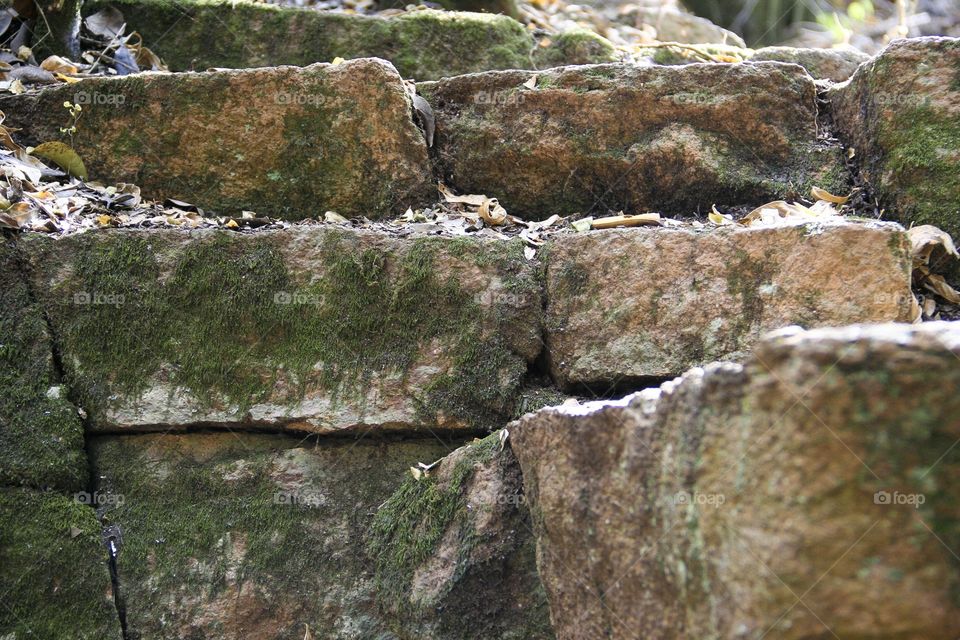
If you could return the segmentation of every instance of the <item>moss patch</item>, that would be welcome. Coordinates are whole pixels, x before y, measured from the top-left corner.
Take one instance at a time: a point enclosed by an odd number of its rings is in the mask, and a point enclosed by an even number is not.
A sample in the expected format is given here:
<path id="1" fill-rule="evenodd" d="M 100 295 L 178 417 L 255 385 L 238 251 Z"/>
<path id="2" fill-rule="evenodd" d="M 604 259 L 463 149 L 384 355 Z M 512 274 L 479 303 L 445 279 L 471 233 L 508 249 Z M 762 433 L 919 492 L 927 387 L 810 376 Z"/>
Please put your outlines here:
<path id="1" fill-rule="evenodd" d="M 183 629 L 192 628 L 198 637 L 233 637 L 243 625 L 268 624 L 270 637 L 280 640 L 302 640 L 306 623 L 318 638 L 378 637 L 385 631 L 373 607 L 368 563 L 356 533 L 369 529 L 372 513 L 395 488 L 404 469 L 418 461 L 430 461 L 445 454 L 451 449 L 435 441 L 380 444 L 343 442 L 320 444 L 283 436 L 240 434 L 198 434 L 183 436 L 149 436 L 97 437 L 92 442 L 92 456 L 104 495 L 122 498 L 122 503 L 106 512 L 105 521 L 120 525 L 125 537 L 117 563 L 131 630 L 145 638 L 182 638 Z M 229 617 L 202 614 L 233 607 L 241 599 L 244 607 Z"/>
<path id="2" fill-rule="evenodd" d="M 0 608 L 0 634 L 12 634 L 4 637 L 52 639 L 71 638 L 90 640 L 119 640 L 121 634 L 118 616 L 113 605 L 107 551 L 101 541 L 100 526 L 92 509 L 64 496 L 23 489 L 0 489 L 0 590 L 4 606 Z"/>
<path id="3" fill-rule="evenodd" d="M 25 485 L 39 488 L 50 487 L 65 491 L 78 491 L 85 485 L 87 474 L 82 428 L 75 409 L 66 399 L 66 389 L 58 389 L 50 342 L 45 319 L 39 306 L 33 302 L 12 245 L 4 243 L 0 247 L 0 485 Z"/>
<path id="4" fill-rule="evenodd" d="M 556 66 L 578 64 L 591 64 L 613 62 L 617 60 L 616 51 L 612 43 L 592 31 L 584 29 L 575 29 L 558 35 L 552 39 L 550 45 L 546 47 L 538 47 L 534 52 L 534 60 L 536 67 L 542 69 Z"/>
<path id="5" fill-rule="evenodd" d="M 510 305 L 496 305 L 489 309 L 440 266 L 440 256 L 451 259 L 444 242 L 426 238 L 391 247 L 361 241 L 353 233 L 318 233 L 318 246 L 310 249 L 323 264 L 323 276 L 311 282 L 312 273 L 291 272 L 283 252 L 283 236 L 272 234 L 248 237 L 219 232 L 186 242 L 177 234 L 109 233 L 94 238 L 64 239 L 75 258 L 70 275 L 52 290 L 53 317 L 61 335 L 70 382 L 90 409 L 106 406 L 114 395 L 134 396 L 149 388 L 161 368 L 171 387 L 182 387 L 211 406 L 224 402 L 247 408 L 263 400 L 296 402 L 308 388 L 325 390 L 333 399 L 362 399 L 373 380 L 406 375 L 425 350 L 441 344 L 454 360 L 452 368 L 423 391 L 421 412 L 426 420 L 440 413 L 467 420 L 470 424 L 492 428 L 510 414 L 513 388 L 496 380 L 519 380 L 526 365 L 513 353 L 508 339 L 497 336 L 520 312 Z M 456 249 L 457 261 L 495 261 L 501 281 L 519 290 L 537 285 L 534 279 L 504 257 L 515 253 L 513 244 L 500 246 L 468 241 Z M 281 381 L 287 397 L 276 398 L 276 382 Z M 79 295 L 88 303 L 75 303 Z"/>

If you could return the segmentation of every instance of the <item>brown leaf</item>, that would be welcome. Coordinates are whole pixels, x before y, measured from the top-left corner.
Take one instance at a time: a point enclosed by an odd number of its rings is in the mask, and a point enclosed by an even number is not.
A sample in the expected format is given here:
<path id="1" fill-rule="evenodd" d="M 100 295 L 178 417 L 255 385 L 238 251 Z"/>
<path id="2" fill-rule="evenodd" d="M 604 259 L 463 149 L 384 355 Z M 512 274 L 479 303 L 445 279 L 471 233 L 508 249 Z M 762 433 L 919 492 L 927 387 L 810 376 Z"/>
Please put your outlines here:
<path id="1" fill-rule="evenodd" d="M 507 218 L 507 212 L 498 202 L 496 198 L 485 198 L 481 204 L 478 212 L 480 216 L 484 221 L 493 226 L 503 225 Z"/>
<path id="2" fill-rule="evenodd" d="M 592 228 L 597 229 L 603 229 L 619 227 L 648 226 L 662 226 L 662 221 L 659 213 L 645 213 L 647 214 L 627 215 L 621 215 L 594 219 L 592 222 Z"/>
<path id="3" fill-rule="evenodd" d="M 932 253 L 939 248 L 949 256 L 955 258 L 960 258 L 958 252 L 950 235 L 933 225 L 922 225 L 908 229 L 908 237 L 911 243 L 911 253 L 915 267 L 929 264 Z"/>

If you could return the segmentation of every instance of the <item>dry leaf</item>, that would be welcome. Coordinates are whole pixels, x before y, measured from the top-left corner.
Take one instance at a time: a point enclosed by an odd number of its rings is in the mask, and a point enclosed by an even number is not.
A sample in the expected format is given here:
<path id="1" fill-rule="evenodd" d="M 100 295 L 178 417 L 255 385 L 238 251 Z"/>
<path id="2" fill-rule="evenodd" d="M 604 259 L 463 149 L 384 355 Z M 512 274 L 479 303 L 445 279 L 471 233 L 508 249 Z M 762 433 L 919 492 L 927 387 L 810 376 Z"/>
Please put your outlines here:
<path id="1" fill-rule="evenodd" d="M 573 229 L 578 232 L 582 232 L 589 231 L 592 227 L 593 217 L 587 217 L 575 221 L 571 223 Z"/>
<path id="2" fill-rule="evenodd" d="M 336 57 L 332 60 L 331 65 L 336 66 L 337 66 L 345 62 L 344 58 L 340 57 Z"/>
<path id="3" fill-rule="evenodd" d="M 603 229 L 619 227 L 627 227 L 647 225 L 656 226 L 662 226 L 662 221 L 659 213 L 646 213 L 648 214 L 626 215 L 622 215 L 600 218 L 598 218 L 592 221 L 592 228 L 597 229 Z"/>
<path id="4" fill-rule="evenodd" d="M 66 74 L 73 75 L 78 73 L 79 69 L 75 64 L 68 60 L 56 55 L 51 55 L 41 62 L 40 67 L 45 70 L 54 73 Z"/>
<path id="5" fill-rule="evenodd" d="M 924 283 L 924 287 L 928 290 L 939 296 L 951 304 L 960 304 L 960 293 L 951 287 L 941 275 L 937 274 L 929 274 Z"/>
<path id="6" fill-rule="evenodd" d="M 708 220 L 714 224 L 722 226 L 734 224 L 731 216 L 720 213 L 714 205 L 708 215 Z"/>
<path id="7" fill-rule="evenodd" d="M 830 193 L 825 190 L 818 187 L 812 187 L 811 194 L 815 201 L 824 201 L 840 205 L 844 204 L 849 200 L 849 196 L 837 196 Z"/>
<path id="8" fill-rule="evenodd" d="M 224 228 L 231 228 L 231 229 L 240 227 L 239 226 L 239 224 L 234 219 L 230 219 L 224 226 L 226 227 Z"/>
<path id="9" fill-rule="evenodd" d="M 911 243 L 911 253 L 915 267 L 928 264 L 933 253 L 938 248 L 942 248 L 946 255 L 956 258 L 960 258 L 957 250 L 950 235 L 933 225 L 922 225 L 908 229 L 908 237 Z"/>
<path id="10" fill-rule="evenodd" d="M 438 183 L 438 190 L 447 203 L 456 204 L 465 204 L 477 207 L 481 206 L 488 198 L 483 195 L 468 195 L 458 196 L 454 194 L 442 183 Z"/>
<path id="11" fill-rule="evenodd" d="M 506 220 L 507 216 L 507 212 L 498 202 L 496 198 L 485 198 L 481 204 L 478 212 L 480 216 L 484 221 L 493 226 L 498 226 L 503 224 Z"/>
<path id="12" fill-rule="evenodd" d="M 83 180 L 87 180 L 87 172 L 82 160 L 75 150 L 65 143 L 54 141 L 41 144 L 31 150 L 32 155 L 50 160 L 72 175 L 80 178 Z"/>
<path id="13" fill-rule="evenodd" d="M 535 74 L 524 83 L 523 82 L 523 86 L 529 89 L 535 89 L 537 85 L 538 76 L 539 75 Z"/>

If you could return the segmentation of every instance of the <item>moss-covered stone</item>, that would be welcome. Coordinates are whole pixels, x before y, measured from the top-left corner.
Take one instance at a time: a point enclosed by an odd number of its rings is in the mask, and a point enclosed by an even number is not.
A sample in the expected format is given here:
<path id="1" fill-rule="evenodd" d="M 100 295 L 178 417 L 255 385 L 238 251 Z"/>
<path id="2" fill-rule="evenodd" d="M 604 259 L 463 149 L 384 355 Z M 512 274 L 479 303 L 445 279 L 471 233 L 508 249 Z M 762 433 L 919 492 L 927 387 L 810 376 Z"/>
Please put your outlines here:
<path id="1" fill-rule="evenodd" d="M 404 77 L 426 80 L 490 69 L 530 68 L 533 39 L 520 23 L 505 15 L 497 15 L 424 10 L 410 12 L 388 18 L 318 11 L 244 1 L 192 0 L 174 5 L 162 0 L 96 0 L 85 4 L 84 13 L 92 13 L 105 6 L 114 6 L 122 12 L 131 28 L 142 34 L 145 42 L 174 70 L 202 70 L 212 67 L 240 68 L 283 65 L 306 65 L 341 58 L 379 57 L 391 61 Z"/>
<path id="2" fill-rule="evenodd" d="M 87 471 L 82 428 L 75 408 L 68 402 L 66 388 L 60 385 L 55 370 L 51 342 L 43 312 L 33 299 L 13 244 L 6 240 L 0 243 L 0 485 L 13 486 L 24 485 L 39 488 L 49 487 L 68 492 L 81 490 L 86 484 Z"/>
<path id="3" fill-rule="evenodd" d="M 413 122 L 410 98 L 397 71 L 384 61 L 365 59 L 334 65 L 178 74 L 149 74 L 88 80 L 0 101 L 10 123 L 16 122 L 25 144 L 67 138 L 61 131 L 66 118 L 65 100 L 81 104 L 83 113 L 70 142 L 84 160 L 91 177 L 103 181 L 137 183 L 150 197 L 187 200 L 222 214 L 237 214 L 243 209 L 292 220 L 317 216 L 330 209 L 347 216 L 383 217 L 400 213 L 409 206 L 433 200 L 435 192 L 424 136 Z"/>
<path id="4" fill-rule="evenodd" d="M 617 53 L 612 43 L 594 32 L 586 29 L 576 29 L 561 33 L 551 38 L 548 46 L 538 46 L 534 52 L 534 61 L 537 68 L 542 69 L 559 66 L 568 65 L 592 64 L 612 62 L 617 61 Z"/>
<path id="5" fill-rule="evenodd" d="M 388 627 L 375 606 L 372 563 L 365 555 L 361 533 L 369 529 L 375 509 L 394 492 L 408 466 L 439 458 L 454 448 L 432 438 L 420 441 L 312 441 L 276 435 L 211 433 L 186 435 L 93 437 L 90 450 L 102 493 L 112 508 L 105 511 L 104 522 L 120 526 L 124 540 L 116 563 L 130 637 L 176 640 L 197 637 L 253 637 L 274 640 L 302 640 L 308 627 L 313 637 L 334 639 L 386 637 Z"/>
<path id="6" fill-rule="evenodd" d="M 863 65 L 849 83 L 831 90 L 829 94 L 835 124 L 845 143 L 854 148 L 865 178 L 876 191 L 889 216 L 907 223 L 936 225 L 956 238 L 960 236 L 960 122 L 956 108 L 960 95 L 955 83 L 956 71 L 960 64 L 960 38 L 922 38 L 895 41 L 870 63 Z"/>
<path id="7" fill-rule="evenodd" d="M 394 628 L 402 637 L 515 638 L 536 639 L 552 637 L 544 594 L 537 577 L 529 516 L 524 503 L 522 481 L 516 460 L 500 431 L 453 452 L 427 473 L 416 479 L 410 473 L 395 494 L 380 507 L 367 536 L 367 551 L 376 564 L 376 582 L 380 606 L 391 618 Z"/>
<path id="8" fill-rule="evenodd" d="M 528 86 L 533 73 L 517 71 L 467 75 L 420 86 L 421 94 L 431 103 L 436 116 L 435 163 L 447 183 L 462 192 L 494 194 L 509 211 L 529 218 L 546 218 L 553 214 L 657 211 L 681 215 L 709 211 L 712 205 L 758 205 L 773 199 L 792 199 L 807 194 L 812 185 L 846 188 L 834 182 L 844 171 L 838 148 L 820 138 L 817 128 L 816 86 L 800 67 L 771 63 L 749 65 L 699 65 L 639 67 L 634 65 L 584 65 L 539 72 L 534 87 Z"/>
<path id="9" fill-rule="evenodd" d="M 114 606 L 107 550 L 101 539 L 101 527 L 92 509 L 76 500 L 56 494 L 23 489 L 0 488 L 0 602 L 0 636 L 7 638 L 35 638 L 39 640 L 74 638 L 80 640 L 119 640 L 121 636 L 120 620 Z"/>
<path id="10" fill-rule="evenodd" d="M 511 415 L 526 364 L 539 354 L 539 290 L 533 269 L 524 259 L 521 244 L 433 238 L 402 240 L 375 233 L 313 227 L 244 236 L 225 232 L 121 232 L 90 234 L 59 239 L 28 237 L 24 249 L 37 269 L 36 283 L 60 339 L 66 373 L 95 429 L 207 423 L 242 423 L 321 432 L 347 428 L 411 429 L 428 427 L 493 429 Z"/>

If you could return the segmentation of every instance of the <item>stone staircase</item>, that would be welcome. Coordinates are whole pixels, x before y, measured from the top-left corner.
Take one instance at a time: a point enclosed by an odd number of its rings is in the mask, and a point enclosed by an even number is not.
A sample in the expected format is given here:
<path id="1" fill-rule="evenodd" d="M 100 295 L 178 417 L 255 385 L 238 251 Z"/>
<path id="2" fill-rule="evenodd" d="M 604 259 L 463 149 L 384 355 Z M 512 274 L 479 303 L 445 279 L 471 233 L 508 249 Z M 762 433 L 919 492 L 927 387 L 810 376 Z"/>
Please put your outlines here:
<path id="1" fill-rule="evenodd" d="M 910 239 L 902 224 L 934 224 L 960 237 L 960 41 L 940 37 L 896 42 L 841 84 L 838 58 L 822 52 L 750 52 L 757 62 L 651 65 L 619 62 L 611 44 L 576 32 L 545 38 L 506 16 L 423 10 L 382 18 L 246 3 L 113 1 L 176 73 L 90 79 L 0 99 L 0 108 L 22 145 L 59 138 L 65 100 L 85 105 L 73 144 L 97 181 L 138 184 L 151 199 L 175 198 L 224 214 L 250 210 L 288 221 L 263 230 L 149 228 L 9 235 L 0 247 L 0 639 L 49 638 L 441 639 L 642 638 L 954 640 L 960 633 L 960 405 L 960 329 L 950 323 L 916 324 Z M 436 203 L 438 181 L 456 193 L 488 195 L 525 220 L 657 211 L 678 221 L 653 227 L 554 232 L 530 252 L 522 240 L 372 225 Z M 705 222 L 712 208 L 745 213 L 769 201 L 804 199 L 814 187 L 845 194 L 860 186 L 856 215 L 748 226 Z M 352 218 L 352 224 L 306 222 L 328 211 Z"/>

